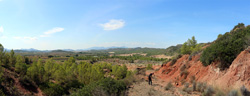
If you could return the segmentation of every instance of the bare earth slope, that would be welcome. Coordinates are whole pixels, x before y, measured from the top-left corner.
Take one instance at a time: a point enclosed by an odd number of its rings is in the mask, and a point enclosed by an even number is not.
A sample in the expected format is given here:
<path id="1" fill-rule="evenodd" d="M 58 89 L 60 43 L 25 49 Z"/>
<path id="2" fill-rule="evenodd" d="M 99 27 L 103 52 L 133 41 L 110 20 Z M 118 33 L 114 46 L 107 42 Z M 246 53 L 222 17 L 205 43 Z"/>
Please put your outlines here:
<path id="1" fill-rule="evenodd" d="M 169 82 L 169 81 L 178 83 L 178 86 L 181 86 L 181 81 L 185 80 L 186 81 L 188 82 L 192 76 L 195 76 L 195 80 L 199 82 L 206 82 L 211 85 L 215 86 L 222 89 L 231 89 L 238 88 L 244 85 L 249 89 L 250 81 L 250 55 L 249 50 L 245 50 L 240 53 L 227 70 L 221 71 L 216 67 L 215 68 L 216 63 L 214 63 L 208 66 L 204 67 L 200 61 L 199 62 L 200 54 L 197 55 L 192 57 L 192 60 L 188 60 L 189 55 L 184 55 L 179 59 L 177 61 L 173 66 L 170 66 L 170 62 L 161 67 L 159 71 L 155 72 L 157 77 L 167 82 Z M 182 75 L 181 77 L 181 68 L 184 64 L 187 68 L 185 69 L 189 72 L 186 78 Z"/>

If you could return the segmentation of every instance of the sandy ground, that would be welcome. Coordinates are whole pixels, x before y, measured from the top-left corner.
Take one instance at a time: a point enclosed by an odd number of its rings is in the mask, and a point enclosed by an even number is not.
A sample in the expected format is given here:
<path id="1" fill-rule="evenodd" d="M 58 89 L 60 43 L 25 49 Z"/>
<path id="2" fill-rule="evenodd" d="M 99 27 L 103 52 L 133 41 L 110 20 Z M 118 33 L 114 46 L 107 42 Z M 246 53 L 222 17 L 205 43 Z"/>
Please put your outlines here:
<path id="1" fill-rule="evenodd" d="M 181 88 L 174 87 L 173 86 L 171 90 L 165 90 L 165 86 L 166 86 L 168 82 L 166 82 L 162 80 L 156 76 L 153 76 L 153 80 L 152 78 L 153 84 L 151 85 L 149 85 L 146 79 L 147 79 L 147 75 L 150 73 L 154 72 L 154 70 L 148 70 L 147 72 L 146 70 L 146 75 L 141 75 L 140 73 L 137 77 L 141 80 L 138 82 L 134 83 L 131 87 L 128 92 L 128 96 L 200 96 L 200 94 L 189 94 L 181 90 Z"/>

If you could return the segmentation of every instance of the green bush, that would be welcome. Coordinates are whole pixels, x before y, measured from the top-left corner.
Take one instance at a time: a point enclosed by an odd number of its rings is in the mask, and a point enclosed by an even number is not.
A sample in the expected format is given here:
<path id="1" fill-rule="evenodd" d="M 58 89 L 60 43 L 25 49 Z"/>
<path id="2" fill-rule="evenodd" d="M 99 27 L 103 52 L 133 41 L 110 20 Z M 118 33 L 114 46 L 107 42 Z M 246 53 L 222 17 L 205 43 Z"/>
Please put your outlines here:
<path id="1" fill-rule="evenodd" d="M 127 73 L 127 69 L 126 65 L 121 66 L 117 65 L 113 65 L 115 66 L 112 66 L 112 73 L 115 77 L 115 79 L 122 79 L 126 77 Z"/>
<path id="2" fill-rule="evenodd" d="M 201 49 L 201 44 L 197 44 L 197 39 L 196 41 L 194 35 L 191 39 L 187 39 L 189 40 L 187 41 L 182 45 L 181 50 L 181 54 L 189 54 L 200 51 Z"/>
<path id="3" fill-rule="evenodd" d="M 36 86 L 35 82 L 32 81 L 29 77 L 25 76 L 24 77 L 20 77 L 20 80 L 19 81 L 22 86 L 27 89 L 34 92 L 37 92 L 36 87 L 37 89 L 37 84 Z"/>
<path id="4" fill-rule="evenodd" d="M 200 60 L 203 64 L 205 66 L 209 65 L 213 62 L 216 61 L 220 61 L 221 63 L 220 62 L 219 68 L 223 70 L 224 69 L 228 68 L 231 64 L 233 60 L 237 57 L 237 55 L 247 47 L 247 45 L 249 45 L 247 41 L 249 41 L 250 38 L 248 38 L 250 35 L 250 27 L 240 27 L 242 26 L 241 22 L 239 25 L 235 26 L 235 28 L 233 28 L 238 30 L 233 30 L 230 32 L 228 32 L 221 36 L 216 40 L 208 47 L 204 50 L 200 58 Z"/>
<path id="5" fill-rule="evenodd" d="M 39 86 L 43 92 L 46 96 L 60 96 L 64 94 L 65 94 L 65 92 L 63 88 L 59 85 L 54 83 L 48 83 L 50 82 L 42 84 Z"/>
<path id="6" fill-rule="evenodd" d="M 105 90 L 105 92 L 106 90 L 108 94 L 119 94 L 126 89 L 126 86 L 124 82 L 117 80 L 115 80 L 111 78 L 106 78 L 98 82 L 98 86 L 99 86 Z"/>
<path id="7" fill-rule="evenodd" d="M 152 64 L 147 64 L 146 70 L 147 69 L 148 70 L 152 70 L 153 69 Z"/>
<path id="8" fill-rule="evenodd" d="M 92 96 L 94 94 L 105 94 L 105 95 L 107 94 L 108 96 L 113 95 L 118 95 L 118 96 L 122 94 L 126 90 L 126 86 L 124 82 L 110 78 L 106 78 L 104 79 L 103 79 L 97 82 L 94 82 L 86 86 L 85 86 L 82 88 L 71 94 L 73 96 Z M 100 91 L 102 92 L 99 92 Z"/>
<path id="9" fill-rule="evenodd" d="M 107 92 L 100 87 L 96 87 L 96 88 L 92 90 L 91 95 L 96 96 L 109 96 Z"/>
<path id="10" fill-rule="evenodd" d="M 138 80 L 135 76 L 134 74 L 136 74 L 136 72 L 128 71 L 126 76 L 127 77 L 123 79 L 123 82 L 127 85 L 125 86 L 130 86 L 131 85 Z"/>
<path id="11" fill-rule="evenodd" d="M 18 55 L 16 59 L 15 70 L 16 72 L 21 74 L 22 75 L 26 74 L 27 68 L 27 64 L 25 64 L 25 60 L 22 56 Z"/>

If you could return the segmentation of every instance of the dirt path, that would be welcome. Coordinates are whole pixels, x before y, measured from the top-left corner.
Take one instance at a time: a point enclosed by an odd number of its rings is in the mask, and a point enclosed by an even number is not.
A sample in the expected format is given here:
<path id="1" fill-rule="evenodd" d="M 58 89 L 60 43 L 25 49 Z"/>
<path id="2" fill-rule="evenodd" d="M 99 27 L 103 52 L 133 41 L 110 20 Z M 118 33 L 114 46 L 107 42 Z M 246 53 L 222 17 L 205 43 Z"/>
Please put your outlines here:
<path id="1" fill-rule="evenodd" d="M 128 92 L 128 96 L 182 96 L 177 93 L 173 91 L 166 91 L 164 87 L 166 87 L 163 85 L 166 85 L 166 82 L 164 82 L 159 79 L 155 76 L 154 75 L 152 80 L 153 82 L 152 86 L 151 84 L 150 86 L 146 80 L 147 76 L 147 73 L 151 73 L 155 71 L 151 70 L 146 72 L 144 73 L 146 74 L 138 74 L 137 76 L 141 81 L 134 83 L 131 87 Z"/>
<path id="2" fill-rule="evenodd" d="M 189 94 L 183 91 L 182 92 L 182 88 L 172 87 L 171 90 L 165 90 L 165 86 L 166 86 L 168 82 L 166 82 L 160 79 L 156 76 L 153 76 L 152 82 L 153 80 L 153 85 L 149 85 L 146 79 L 147 79 L 147 75 L 150 73 L 154 72 L 154 70 L 148 70 L 150 71 L 146 71 L 145 74 L 139 74 L 136 76 L 138 80 L 139 78 L 140 80 L 140 81 L 133 84 L 129 90 L 128 92 L 128 96 L 199 96 L 201 95 L 193 94 Z"/>

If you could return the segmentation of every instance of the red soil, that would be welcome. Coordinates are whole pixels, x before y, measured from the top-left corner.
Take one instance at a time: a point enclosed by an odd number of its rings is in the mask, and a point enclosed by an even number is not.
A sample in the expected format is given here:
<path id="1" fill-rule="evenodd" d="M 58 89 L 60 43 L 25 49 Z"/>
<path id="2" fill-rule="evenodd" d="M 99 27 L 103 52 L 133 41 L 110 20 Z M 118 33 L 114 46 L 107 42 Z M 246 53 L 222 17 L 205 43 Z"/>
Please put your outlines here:
<path id="1" fill-rule="evenodd" d="M 167 82 L 169 82 L 169 81 L 178 83 L 178 86 L 181 86 L 181 81 L 186 80 L 184 81 L 189 82 L 191 77 L 195 75 L 195 80 L 198 82 L 206 82 L 209 84 L 225 90 L 231 88 L 238 88 L 244 85 L 248 88 L 249 88 L 250 82 L 250 55 L 249 51 L 246 50 L 241 52 L 233 62 L 230 67 L 229 69 L 222 71 L 215 67 L 216 63 L 212 63 L 211 65 L 204 67 L 200 61 L 199 62 L 200 54 L 197 55 L 192 57 L 192 60 L 188 60 L 189 55 L 184 55 L 176 61 L 176 62 L 173 66 L 169 66 L 171 62 L 169 62 L 162 67 L 161 66 L 160 70 L 155 72 L 155 75 L 161 79 Z M 188 74 L 186 79 L 185 76 L 181 76 L 181 70 L 180 72 L 181 67 L 186 63 Z"/>

